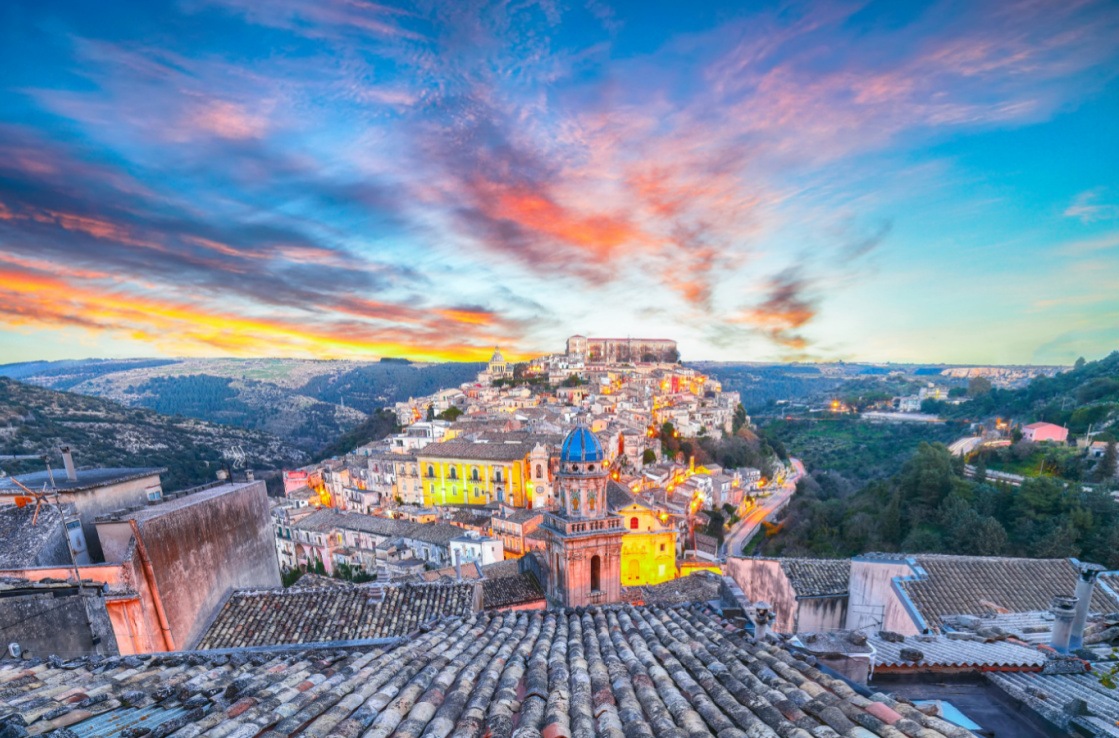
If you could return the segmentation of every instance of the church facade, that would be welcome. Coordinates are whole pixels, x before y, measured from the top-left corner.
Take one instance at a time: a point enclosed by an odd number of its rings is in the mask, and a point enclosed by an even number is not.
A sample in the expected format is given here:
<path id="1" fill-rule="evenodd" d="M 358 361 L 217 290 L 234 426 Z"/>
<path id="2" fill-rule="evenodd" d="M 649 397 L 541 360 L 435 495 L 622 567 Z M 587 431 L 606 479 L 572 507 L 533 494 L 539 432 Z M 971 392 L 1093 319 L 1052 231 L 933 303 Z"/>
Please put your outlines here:
<path id="1" fill-rule="evenodd" d="M 609 480 L 609 463 L 601 443 L 589 428 L 580 423 L 566 437 L 561 447 L 559 467 L 554 484 L 555 510 L 546 513 L 541 527 L 546 537 L 546 553 L 549 571 L 547 596 L 551 605 L 573 607 L 613 603 L 621 601 L 621 560 L 622 540 L 625 533 L 622 518 L 609 512 L 607 501 L 607 484 Z"/>

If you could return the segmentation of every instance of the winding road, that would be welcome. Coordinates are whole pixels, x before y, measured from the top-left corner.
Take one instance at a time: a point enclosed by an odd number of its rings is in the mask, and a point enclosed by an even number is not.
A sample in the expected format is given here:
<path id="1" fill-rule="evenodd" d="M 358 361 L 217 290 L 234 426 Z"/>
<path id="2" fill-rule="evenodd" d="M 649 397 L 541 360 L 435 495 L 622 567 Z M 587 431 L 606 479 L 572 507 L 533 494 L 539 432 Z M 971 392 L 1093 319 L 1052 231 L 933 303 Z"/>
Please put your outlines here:
<path id="1" fill-rule="evenodd" d="M 741 549 L 754 534 L 762 523 L 785 506 L 795 492 L 797 482 L 805 473 L 802 462 L 795 458 L 789 458 L 794 472 L 785 479 L 784 483 L 768 497 L 760 498 L 757 505 L 741 520 L 733 527 L 725 539 L 725 551 L 728 556 L 737 556 L 742 554 Z"/>

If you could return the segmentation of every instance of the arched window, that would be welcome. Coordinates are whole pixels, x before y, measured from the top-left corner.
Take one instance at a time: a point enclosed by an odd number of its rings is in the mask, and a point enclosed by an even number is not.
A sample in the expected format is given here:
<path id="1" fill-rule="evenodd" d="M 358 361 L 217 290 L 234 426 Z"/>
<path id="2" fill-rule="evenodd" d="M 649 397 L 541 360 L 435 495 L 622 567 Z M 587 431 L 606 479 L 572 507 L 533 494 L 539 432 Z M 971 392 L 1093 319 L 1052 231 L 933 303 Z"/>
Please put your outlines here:
<path id="1" fill-rule="evenodd" d="M 456 467 L 451 467 L 449 477 L 450 475 L 450 479 L 457 479 L 457 471 Z"/>
<path id="2" fill-rule="evenodd" d="M 543 477 L 542 465 L 538 463 L 535 467 L 535 475 L 538 479 Z"/>
<path id="3" fill-rule="evenodd" d="M 600 591 L 601 587 L 601 560 L 600 556 L 596 555 L 591 558 L 590 567 L 590 582 L 592 591 Z"/>
<path id="4" fill-rule="evenodd" d="M 639 526 L 639 519 L 636 517 L 632 517 L 630 520 L 630 529 L 637 530 Z"/>
<path id="5" fill-rule="evenodd" d="M 495 481 L 500 484 L 503 480 L 502 475 L 502 471 L 501 469 L 497 469 L 496 471 L 495 469 Z"/>
<path id="6" fill-rule="evenodd" d="M 429 465 L 427 468 L 427 476 L 430 478 L 434 477 L 434 470 L 433 465 Z"/>

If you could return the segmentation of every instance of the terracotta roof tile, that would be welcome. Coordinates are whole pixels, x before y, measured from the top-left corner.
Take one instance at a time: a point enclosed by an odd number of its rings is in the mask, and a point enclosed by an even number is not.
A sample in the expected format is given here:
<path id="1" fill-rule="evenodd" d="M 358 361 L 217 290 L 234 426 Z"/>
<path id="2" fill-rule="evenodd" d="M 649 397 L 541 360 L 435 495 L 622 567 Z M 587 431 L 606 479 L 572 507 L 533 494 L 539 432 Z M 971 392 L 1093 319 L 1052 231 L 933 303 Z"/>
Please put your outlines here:
<path id="1" fill-rule="evenodd" d="M 718 735 L 722 738 L 806 738 L 810 736 L 960 738 L 971 733 L 884 695 L 865 697 L 777 645 L 753 642 L 705 607 L 673 608 L 623 606 L 580 610 L 480 613 L 444 621 L 414 637 L 381 647 L 301 649 L 273 653 L 249 649 L 226 653 L 199 652 L 56 662 L 0 662 L 0 703 L 11 718 L 26 723 L 29 734 L 40 734 L 65 726 L 84 735 L 118 735 L 110 726 L 135 723 L 143 713 L 151 735 L 402 737 L 472 735 L 539 737 L 681 738 Z"/>
<path id="2" fill-rule="evenodd" d="M 943 617 L 951 615 L 983 615 L 992 610 L 992 605 L 1005 611 L 1018 613 L 1047 610 L 1056 595 L 1072 595 L 1076 586 L 1077 572 L 1068 559 L 1032 559 L 1001 557 L 978 557 L 939 555 L 917 555 L 916 562 L 927 574 L 927 578 L 899 583 L 931 628 L 939 628 Z M 1095 587 L 1092 599 L 1092 612 L 1110 612 L 1119 610 L 1119 603 L 1101 587 Z"/>
<path id="3" fill-rule="evenodd" d="M 435 620 L 450 616 L 459 616 L 473 612 L 474 585 L 469 583 L 450 583 L 434 582 L 386 587 L 363 585 L 334 586 L 317 588 L 237 591 L 233 593 L 200 641 L 199 646 L 202 650 L 240 648 L 288 644 L 322 643 L 382 638 L 406 635 Z"/>
<path id="4" fill-rule="evenodd" d="M 850 559 L 823 559 L 784 558 L 778 559 L 797 596 L 811 596 L 842 595 L 848 592 L 851 564 Z"/>

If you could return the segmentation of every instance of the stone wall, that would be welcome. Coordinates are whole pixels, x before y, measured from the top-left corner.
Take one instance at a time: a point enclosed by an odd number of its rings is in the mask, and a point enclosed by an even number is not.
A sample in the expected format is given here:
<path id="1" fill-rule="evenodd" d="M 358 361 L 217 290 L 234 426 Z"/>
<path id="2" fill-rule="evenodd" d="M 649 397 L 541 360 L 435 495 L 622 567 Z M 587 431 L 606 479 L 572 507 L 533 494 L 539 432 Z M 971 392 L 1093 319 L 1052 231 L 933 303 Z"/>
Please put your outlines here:
<path id="1" fill-rule="evenodd" d="M 18 643 L 25 658 L 57 655 L 63 658 L 69 658 L 96 653 L 114 655 L 117 651 L 116 644 L 103 600 L 95 590 L 86 589 L 79 594 L 77 588 L 52 587 L 39 591 L 29 590 L 27 594 L 0 597 L 0 629 L 5 658 L 9 644 Z"/>

